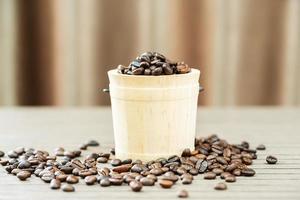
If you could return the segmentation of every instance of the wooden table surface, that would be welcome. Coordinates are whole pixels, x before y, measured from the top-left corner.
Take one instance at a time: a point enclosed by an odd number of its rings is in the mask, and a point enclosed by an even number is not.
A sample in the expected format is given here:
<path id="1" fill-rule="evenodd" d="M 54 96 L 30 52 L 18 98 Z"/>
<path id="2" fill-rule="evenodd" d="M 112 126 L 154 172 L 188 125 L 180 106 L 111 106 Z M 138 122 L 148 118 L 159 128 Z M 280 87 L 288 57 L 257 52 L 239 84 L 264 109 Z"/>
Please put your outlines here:
<path id="1" fill-rule="evenodd" d="M 189 191 L 190 199 L 286 199 L 300 199 L 300 108 L 286 108 L 264 107 L 261 108 L 199 108 L 197 128 L 197 135 L 205 136 L 211 133 L 217 133 L 220 137 L 225 138 L 230 142 L 235 143 L 246 139 L 254 147 L 261 143 L 267 145 L 267 150 L 258 152 L 258 159 L 254 161 L 253 167 L 257 173 L 254 177 L 238 177 L 237 183 L 228 183 L 228 191 L 216 191 L 212 188 L 221 179 L 211 180 L 204 180 L 201 174 L 196 177 L 192 185 L 182 185 L 178 183 L 171 189 L 163 189 L 158 186 L 152 187 L 144 187 L 142 192 L 138 193 L 131 192 L 129 187 L 112 186 L 108 188 L 103 188 L 98 185 L 87 186 L 82 182 L 76 186 L 76 193 L 65 193 L 61 191 L 54 191 L 50 189 L 48 184 L 43 183 L 39 178 L 33 177 L 24 182 L 20 182 L 15 176 L 9 175 L 0 166 L 0 200 L 13 199 L 25 199 L 29 200 L 52 199 L 58 200 L 63 199 L 138 199 L 177 199 L 176 192 L 183 187 Z M 6 151 L 19 146 L 32 147 L 52 152 L 55 147 L 63 146 L 70 150 L 77 149 L 78 145 L 90 139 L 95 139 L 101 142 L 101 147 L 90 148 L 95 152 L 106 151 L 113 146 L 112 118 L 110 108 L 56 108 L 43 107 L 39 108 L 0 108 L 0 149 Z M 279 160 L 278 165 L 267 165 L 264 158 L 270 154 L 275 155 Z"/>

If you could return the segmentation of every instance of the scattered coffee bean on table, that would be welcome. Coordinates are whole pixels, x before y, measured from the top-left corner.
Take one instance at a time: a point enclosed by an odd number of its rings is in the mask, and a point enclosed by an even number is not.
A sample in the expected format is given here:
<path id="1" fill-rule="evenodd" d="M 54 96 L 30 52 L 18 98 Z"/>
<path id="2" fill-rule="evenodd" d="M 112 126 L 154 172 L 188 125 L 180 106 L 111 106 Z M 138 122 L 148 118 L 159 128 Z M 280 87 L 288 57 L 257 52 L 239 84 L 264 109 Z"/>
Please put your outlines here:
<path id="1" fill-rule="evenodd" d="M 266 157 L 266 160 L 268 164 L 276 164 L 277 162 L 277 158 L 274 156 L 270 155 Z"/>
<path id="2" fill-rule="evenodd" d="M 228 182 L 235 182 L 238 176 L 254 176 L 256 172 L 250 167 L 257 156 L 255 149 L 251 149 L 249 143 L 245 141 L 239 144 L 231 144 L 215 135 L 211 135 L 208 137 L 195 138 L 195 149 L 184 149 L 180 155 L 173 155 L 166 158 L 160 158 L 145 162 L 138 160 L 127 159 L 123 160 L 114 157 L 115 152 L 113 147 L 109 153 L 97 152 L 90 153 L 83 158 L 80 152 L 90 146 L 99 146 L 99 142 L 92 140 L 79 147 L 81 150 L 72 150 L 72 151 L 59 147 L 54 150 L 54 155 L 50 155 L 47 151 L 21 147 L 14 149 L 3 155 L 0 160 L 0 164 L 3 165 L 8 174 L 16 175 L 18 179 L 25 180 L 33 174 L 45 182 L 50 184 L 50 188 L 55 189 L 61 189 L 67 192 L 72 192 L 76 189 L 71 185 L 78 183 L 80 178 L 84 179 L 85 183 L 88 185 L 99 183 L 101 187 L 116 186 L 128 186 L 134 191 L 140 191 L 143 186 L 153 186 L 157 180 L 159 185 L 163 188 L 170 188 L 175 184 L 192 184 L 194 177 L 199 174 L 203 174 L 204 179 L 214 179 L 218 176 Z M 273 156 L 267 156 L 266 161 L 270 164 L 275 164 L 278 160 Z M 220 183 L 215 186 L 215 190 L 225 190 L 227 187 L 225 183 Z M 164 71 L 169 66 L 164 63 L 162 66 L 164 73 L 169 73 L 168 69 Z M 156 65 L 160 61 L 156 61 L 151 64 Z M 257 146 L 257 150 L 266 149 Z M 144 62 L 141 66 L 148 66 Z M 110 163 L 110 166 L 101 163 Z M 143 57 L 143 61 L 149 58 Z M 183 198 L 186 192 L 182 192 Z M 156 54 L 161 58 L 163 56 Z M 62 185 L 61 182 L 67 182 Z M 9 158 L 2 158 L 5 156 Z"/>
<path id="3" fill-rule="evenodd" d="M 217 184 L 214 188 L 216 190 L 226 190 L 227 189 L 227 185 L 225 183 L 221 182 Z"/>
<path id="4" fill-rule="evenodd" d="M 265 145 L 261 144 L 257 146 L 256 149 L 259 150 L 265 150 L 266 149 Z"/>
<path id="5" fill-rule="evenodd" d="M 0 151 L 0 157 L 3 157 L 5 154 L 3 151 Z"/>
<path id="6" fill-rule="evenodd" d="M 143 186 L 141 182 L 134 180 L 130 182 L 129 185 L 131 187 L 132 191 L 137 192 L 141 191 L 141 190 Z"/>
<path id="7" fill-rule="evenodd" d="M 52 179 L 50 183 L 50 188 L 53 189 L 59 189 L 61 185 L 61 181 L 57 179 Z"/>
<path id="8" fill-rule="evenodd" d="M 179 191 L 177 196 L 180 198 L 187 198 L 189 196 L 187 190 L 183 190 L 185 189 Z"/>
<path id="9" fill-rule="evenodd" d="M 75 190 L 74 186 L 73 186 L 69 184 L 65 184 L 62 186 L 62 190 L 65 192 L 74 192 Z"/>
<path id="10" fill-rule="evenodd" d="M 183 62 L 175 62 L 171 61 L 161 54 L 156 52 L 145 52 L 137 57 L 137 58 L 130 63 L 129 66 L 119 65 L 117 68 L 118 73 L 130 75 L 148 75 L 157 76 L 162 75 L 183 74 L 188 73 L 192 70 L 191 69 L 188 65 Z"/>

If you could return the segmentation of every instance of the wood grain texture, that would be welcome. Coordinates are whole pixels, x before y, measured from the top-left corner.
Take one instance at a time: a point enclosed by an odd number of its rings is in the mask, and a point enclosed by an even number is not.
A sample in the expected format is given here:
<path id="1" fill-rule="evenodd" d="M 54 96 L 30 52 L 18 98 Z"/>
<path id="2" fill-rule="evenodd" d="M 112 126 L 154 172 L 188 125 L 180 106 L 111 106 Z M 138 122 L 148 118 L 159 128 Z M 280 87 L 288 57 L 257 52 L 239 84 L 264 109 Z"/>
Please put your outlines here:
<path id="1" fill-rule="evenodd" d="M 178 183 L 171 189 L 162 189 L 158 186 L 152 187 L 144 187 L 141 193 L 132 193 L 129 187 L 112 186 L 108 188 L 102 188 L 98 185 L 90 186 L 84 185 L 83 181 L 76 186 L 76 193 L 66 193 L 50 190 L 48 184 L 43 183 L 40 179 L 33 177 L 24 182 L 18 181 L 16 177 L 6 174 L 0 166 L 0 200 L 37 199 L 51 199 L 55 200 L 68 199 L 177 199 L 176 192 L 181 188 L 188 189 L 191 199 L 291 199 L 300 199 L 300 108 L 281 108 L 265 107 L 263 108 L 230 108 L 226 109 L 212 108 L 200 108 L 198 113 L 197 134 L 205 136 L 211 133 L 218 133 L 220 137 L 224 138 L 233 143 L 248 140 L 253 147 L 261 143 L 267 145 L 267 150 L 258 152 L 258 159 L 254 161 L 253 167 L 257 173 L 254 177 L 238 177 L 237 183 L 228 183 L 228 191 L 216 191 L 212 188 L 221 179 L 211 180 L 203 180 L 202 175 L 197 176 L 192 185 L 184 186 Z M 90 139 L 98 139 L 101 143 L 101 147 L 90 148 L 90 151 L 105 151 L 113 145 L 113 134 L 110 108 L 42 108 L 0 108 L 0 149 L 5 151 L 20 146 L 33 147 L 50 151 L 59 146 L 63 146 L 71 150 L 77 148 L 80 143 Z M 277 165 L 265 165 L 265 157 L 270 154 L 277 156 L 279 160 Z"/>

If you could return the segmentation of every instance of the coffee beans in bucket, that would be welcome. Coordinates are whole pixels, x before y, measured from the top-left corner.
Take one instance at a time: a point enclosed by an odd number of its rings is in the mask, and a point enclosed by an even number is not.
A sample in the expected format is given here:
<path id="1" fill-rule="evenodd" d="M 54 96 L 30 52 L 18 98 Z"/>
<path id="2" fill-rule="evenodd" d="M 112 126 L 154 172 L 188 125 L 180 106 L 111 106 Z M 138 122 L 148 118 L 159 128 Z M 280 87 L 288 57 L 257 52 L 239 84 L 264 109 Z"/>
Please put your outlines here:
<path id="1" fill-rule="evenodd" d="M 216 191 L 229 189 L 225 182 L 232 183 L 237 181 L 237 177 L 241 176 L 250 177 L 256 174 L 255 170 L 250 167 L 257 156 L 256 150 L 251 148 L 248 142 L 243 142 L 240 144 L 230 144 L 225 140 L 220 138 L 216 134 L 205 138 L 195 138 L 195 149 L 184 149 L 181 155 L 173 155 L 167 158 L 160 158 L 146 162 L 130 159 L 122 160 L 115 158 L 113 154 L 104 152 L 98 153 L 87 153 L 84 159 L 81 156 L 81 150 L 69 151 L 61 147 L 54 149 L 54 155 L 50 155 L 47 151 L 21 147 L 10 151 L 6 154 L 1 151 L 0 164 L 5 167 L 7 173 L 14 175 L 21 181 L 25 181 L 34 175 L 50 185 L 48 186 L 54 190 L 60 189 L 65 192 L 75 192 L 75 185 L 81 182 L 90 187 L 98 183 L 102 187 L 127 185 L 133 192 L 139 192 L 143 190 L 143 187 L 150 187 L 156 185 L 161 188 L 166 189 L 172 188 L 175 184 L 184 186 L 192 183 L 195 176 L 201 174 L 201 177 L 206 180 L 213 180 L 219 177 L 225 181 L 217 183 L 214 187 Z M 89 141 L 84 149 L 95 148 L 100 144 L 96 141 Z M 186 198 L 189 196 L 188 192 L 185 188 L 176 195 L 180 198 Z M 269 155 L 266 159 L 268 164 L 276 164 L 277 158 Z M 264 150 L 267 148 L 256 148 Z"/>
<path id="2" fill-rule="evenodd" d="M 130 63 L 129 66 L 120 65 L 117 67 L 117 71 L 122 74 L 133 75 L 150 75 L 157 76 L 162 75 L 183 74 L 187 73 L 191 71 L 191 69 L 188 65 L 183 62 L 174 62 L 168 59 L 163 55 L 159 53 L 155 52 L 146 52 L 144 53 L 143 53 Z"/>

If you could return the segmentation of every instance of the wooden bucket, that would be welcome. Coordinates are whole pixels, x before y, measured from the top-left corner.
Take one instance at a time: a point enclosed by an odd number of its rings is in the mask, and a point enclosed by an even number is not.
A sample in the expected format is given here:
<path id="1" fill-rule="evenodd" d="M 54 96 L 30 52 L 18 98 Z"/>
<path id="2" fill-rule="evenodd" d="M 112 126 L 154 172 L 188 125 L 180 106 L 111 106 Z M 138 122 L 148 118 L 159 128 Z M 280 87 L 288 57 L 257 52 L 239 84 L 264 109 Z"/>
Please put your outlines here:
<path id="1" fill-rule="evenodd" d="M 116 157 L 122 159 L 132 158 L 133 159 L 150 160 L 177 154 L 179 156 L 184 148 L 194 149 L 194 143 L 196 124 L 197 103 L 199 91 L 199 83 L 200 71 L 196 69 L 192 69 L 190 73 L 183 74 L 156 76 L 137 76 L 120 74 L 115 70 L 110 70 L 108 73 L 110 83 L 109 88 L 111 99 Z"/>

